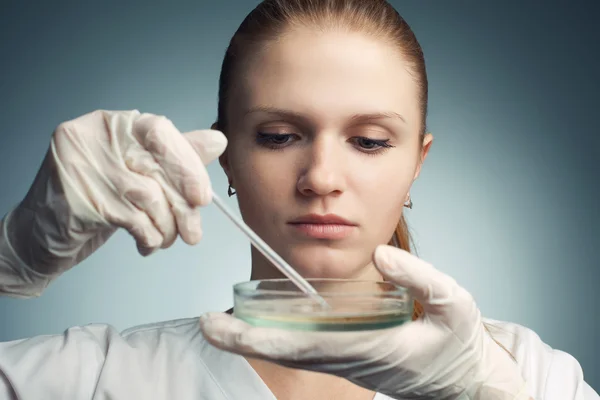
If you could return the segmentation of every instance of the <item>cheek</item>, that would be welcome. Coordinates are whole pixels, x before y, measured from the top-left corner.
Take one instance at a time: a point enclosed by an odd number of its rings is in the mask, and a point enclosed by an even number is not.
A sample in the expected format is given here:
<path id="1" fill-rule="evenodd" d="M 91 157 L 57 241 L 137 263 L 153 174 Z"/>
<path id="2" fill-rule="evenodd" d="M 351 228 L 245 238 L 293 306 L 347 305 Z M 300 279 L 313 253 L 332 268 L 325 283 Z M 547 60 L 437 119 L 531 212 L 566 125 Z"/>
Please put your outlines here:
<path id="1" fill-rule="evenodd" d="M 267 221 L 275 221 L 280 213 L 278 207 L 285 204 L 290 195 L 295 189 L 294 174 L 291 165 L 280 160 L 276 163 L 277 168 L 273 167 L 274 154 L 263 151 L 248 150 L 249 146 L 237 146 L 232 148 L 232 161 L 230 165 L 235 187 L 238 194 L 238 201 L 241 213 L 249 225 L 258 230 L 261 228 L 252 225 L 261 225 Z"/>
<path id="2" fill-rule="evenodd" d="M 266 192 L 271 196 L 276 195 L 280 192 L 285 192 L 293 183 L 293 171 L 289 164 L 278 159 L 276 163 L 273 157 L 265 156 L 259 152 L 254 152 L 258 154 L 247 151 L 244 157 L 237 158 L 239 161 L 233 169 L 237 185 L 241 190 L 250 194 L 256 193 L 257 195 Z"/>
<path id="3" fill-rule="evenodd" d="M 411 185 L 416 167 L 416 157 L 408 157 L 399 162 L 399 158 L 388 160 L 391 162 L 376 167 L 357 170 L 352 180 L 354 189 L 359 197 L 361 205 L 365 211 L 364 217 L 369 229 L 375 231 L 380 231 L 384 235 L 393 230 L 402 214 L 404 202 Z"/>
<path id="4" fill-rule="evenodd" d="M 393 198 L 400 198 L 405 195 L 412 182 L 416 167 L 417 156 L 412 154 L 412 152 L 395 152 L 385 159 L 371 162 L 368 160 L 362 164 L 360 168 L 353 168 L 352 179 L 353 185 L 358 189 L 362 188 L 359 192 L 366 196 L 378 198 L 383 202 L 388 201 Z"/>

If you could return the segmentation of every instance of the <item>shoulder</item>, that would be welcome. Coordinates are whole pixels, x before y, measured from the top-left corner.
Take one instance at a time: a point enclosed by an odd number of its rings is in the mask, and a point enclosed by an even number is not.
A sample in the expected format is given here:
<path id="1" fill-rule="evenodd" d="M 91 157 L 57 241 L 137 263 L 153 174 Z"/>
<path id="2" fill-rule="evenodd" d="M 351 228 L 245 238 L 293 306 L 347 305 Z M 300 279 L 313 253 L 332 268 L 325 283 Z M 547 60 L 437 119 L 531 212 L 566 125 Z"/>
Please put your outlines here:
<path id="1" fill-rule="evenodd" d="M 189 386 L 189 390 L 224 390 L 222 372 L 226 370 L 225 365 L 236 365 L 242 363 L 235 355 L 221 351 L 209 344 L 202 335 L 199 324 L 198 318 L 190 318 L 165 321 L 131 327 L 121 332 L 119 336 L 124 343 L 123 347 L 115 349 L 120 363 L 134 364 L 140 375 L 148 377 L 160 375 L 162 380 L 170 385 Z M 190 377 L 194 377 L 193 381 L 188 381 Z"/>
<path id="2" fill-rule="evenodd" d="M 156 322 L 139 325 L 128 328 L 121 332 L 121 336 L 132 338 L 150 335 L 149 336 L 165 334 L 186 335 L 192 334 L 195 332 L 199 332 L 198 318 L 187 318 L 183 319 L 180 319 Z"/>
<path id="3" fill-rule="evenodd" d="M 172 396 L 168 398 L 189 398 L 190 393 L 197 393 L 194 398 L 227 399 L 273 399 L 271 393 L 245 359 L 239 355 L 220 350 L 210 344 L 202 334 L 198 318 L 188 318 L 141 325 L 124 330 L 120 335 L 130 348 L 134 348 L 137 354 L 135 368 L 148 376 L 162 376 L 162 381 L 170 381 L 177 390 L 185 390 L 185 396 Z"/>
<path id="4" fill-rule="evenodd" d="M 522 325 L 516 323 L 483 318 L 483 321 L 492 337 L 503 345 L 517 360 L 521 366 L 534 367 L 539 368 L 540 366 L 549 367 L 552 363 L 555 350 L 545 343 L 535 331 Z M 529 365 L 533 362 L 534 365 Z"/>
<path id="5" fill-rule="evenodd" d="M 139 348 L 154 349 L 158 351 L 161 349 L 168 349 L 169 353 L 175 353 L 179 350 L 189 352 L 193 348 L 197 352 L 204 353 L 211 348 L 202 335 L 200 330 L 198 318 L 187 318 L 157 322 L 130 327 L 121 332 L 120 336 L 131 346 Z"/>
<path id="6" fill-rule="evenodd" d="M 122 331 L 120 335 L 129 346 L 148 354 L 152 353 L 153 357 L 161 356 L 169 359 L 188 360 L 202 363 L 204 368 L 211 369 L 224 363 L 238 362 L 242 358 L 234 354 L 222 351 L 211 345 L 204 337 L 201 331 L 198 318 L 187 318 L 158 322 L 135 326 Z"/>
<path id="7" fill-rule="evenodd" d="M 515 323 L 484 318 L 483 320 L 493 338 L 503 345 L 515 358 L 535 398 L 552 399 L 578 399 L 589 387 L 584 381 L 581 365 L 573 356 L 563 351 L 553 348 L 544 342 L 536 332 L 522 325 Z"/>

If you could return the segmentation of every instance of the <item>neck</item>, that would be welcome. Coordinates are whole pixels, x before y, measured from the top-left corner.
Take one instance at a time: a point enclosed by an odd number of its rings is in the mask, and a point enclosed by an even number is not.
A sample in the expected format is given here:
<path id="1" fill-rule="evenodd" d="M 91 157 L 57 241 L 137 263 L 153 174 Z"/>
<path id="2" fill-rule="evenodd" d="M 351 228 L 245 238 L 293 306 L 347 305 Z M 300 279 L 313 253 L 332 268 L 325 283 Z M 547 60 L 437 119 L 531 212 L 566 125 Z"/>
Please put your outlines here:
<path id="1" fill-rule="evenodd" d="M 246 359 L 278 400 L 331 399 L 360 400 L 373 400 L 375 393 L 356 385 L 345 379 L 336 376 L 302 370 L 292 369 L 284 367 L 265 361 L 254 359 Z"/>
<path id="2" fill-rule="evenodd" d="M 315 399 L 319 398 L 332 399 L 342 398 L 346 400 L 373 400 L 375 393 L 356 385 L 345 379 L 331 375 L 296 369 L 286 368 L 270 362 L 248 358 L 247 360 L 277 399 L 286 400 Z M 283 274 L 275 267 L 258 251 L 253 246 L 251 251 L 252 263 L 251 280 L 286 278 Z M 344 277 L 349 279 L 382 280 L 381 276 L 372 264 L 363 269 L 359 275 Z"/>

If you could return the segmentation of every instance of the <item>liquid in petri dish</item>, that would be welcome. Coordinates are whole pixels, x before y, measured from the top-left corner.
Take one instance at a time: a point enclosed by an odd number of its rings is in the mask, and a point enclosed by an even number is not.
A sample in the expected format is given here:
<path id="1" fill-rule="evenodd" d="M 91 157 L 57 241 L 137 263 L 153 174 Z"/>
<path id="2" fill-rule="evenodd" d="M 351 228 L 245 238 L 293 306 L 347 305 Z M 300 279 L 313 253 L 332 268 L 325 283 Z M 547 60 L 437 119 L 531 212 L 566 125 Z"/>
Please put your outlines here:
<path id="1" fill-rule="evenodd" d="M 308 280 L 329 305 L 330 309 L 324 309 L 312 299 L 290 286 L 283 280 L 252 281 L 237 285 L 234 291 L 234 316 L 256 326 L 271 327 L 294 330 L 317 331 L 353 331 L 382 329 L 402 325 L 412 319 L 413 303 L 406 290 L 386 282 L 331 280 Z"/>

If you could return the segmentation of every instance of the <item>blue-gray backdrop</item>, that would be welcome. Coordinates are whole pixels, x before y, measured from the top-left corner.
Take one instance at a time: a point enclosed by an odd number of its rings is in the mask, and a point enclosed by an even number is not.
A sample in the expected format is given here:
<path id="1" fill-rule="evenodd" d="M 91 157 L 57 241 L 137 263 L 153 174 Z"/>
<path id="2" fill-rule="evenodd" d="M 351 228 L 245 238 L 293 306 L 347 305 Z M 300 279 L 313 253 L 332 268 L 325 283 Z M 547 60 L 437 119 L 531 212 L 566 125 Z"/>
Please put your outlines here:
<path id="1" fill-rule="evenodd" d="M 598 253 L 600 246 L 600 137 L 598 128 L 599 58 L 600 33 L 597 2 L 480 2 L 464 1 L 438 2 L 392 1 L 415 30 L 427 57 L 431 93 L 429 127 L 437 138 L 422 175 L 412 193 L 416 207 L 408 214 L 421 256 L 454 277 L 475 295 L 486 317 L 518 322 L 535 330 L 550 345 L 573 354 L 582 364 L 587 381 L 600 390 L 600 304 L 594 294 L 600 280 Z M 236 28 L 258 1 L 232 0 L 224 2 L 182 2 L 149 6 L 149 2 L 4 2 L 0 18 L 0 215 L 8 211 L 26 193 L 47 148 L 51 133 L 59 123 L 96 109 L 134 109 L 166 115 L 182 130 L 208 127 L 215 120 L 218 73 L 226 45 Z M 58 279 L 40 298 L 30 300 L 0 299 L 0 341 L 61 331 L 72 325 L 106 321 L 120 328 L 153 321 L 194 316 L 208 310 L 224 310 L 231 305 L 231 284 L 249 278 L 249 248 L 243 237 L 212 206 L 204 209 L 205 240 L 191 248 L 178 241 L 174 247 L 146 259 L 137 255 L 133 240 L 121 231 L 88 260 Z M 208 167 L 217 191 L 226 192 L 226 180 L 218 165 Z"/>

